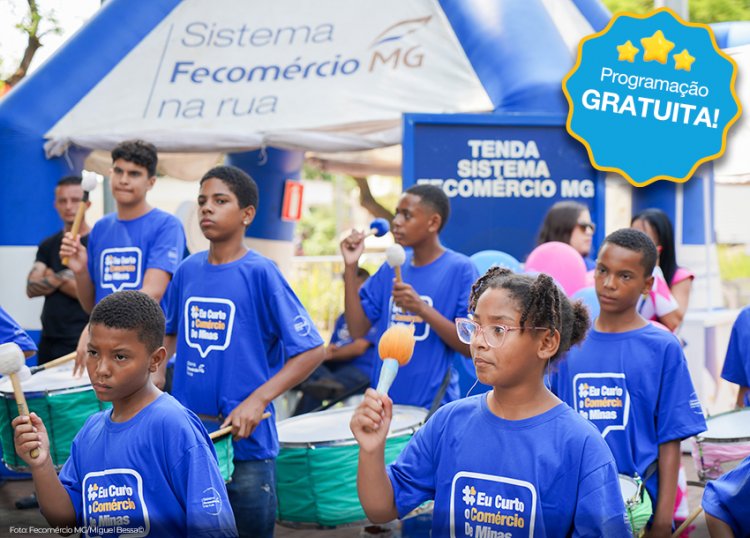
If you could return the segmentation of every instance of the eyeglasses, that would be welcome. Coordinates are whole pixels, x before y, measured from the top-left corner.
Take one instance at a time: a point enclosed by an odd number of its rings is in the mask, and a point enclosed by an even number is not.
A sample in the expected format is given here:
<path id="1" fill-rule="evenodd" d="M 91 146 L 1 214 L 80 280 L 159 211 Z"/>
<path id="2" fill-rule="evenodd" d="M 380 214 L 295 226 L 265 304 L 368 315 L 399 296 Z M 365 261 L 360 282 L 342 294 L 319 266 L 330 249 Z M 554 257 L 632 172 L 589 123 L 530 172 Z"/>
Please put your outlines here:
<path id="1" fill-rule="evenodd" d="M 576 224 L 583 232 L 590 231 L 593 235 L 594 231 L 595 233 L 596 227 L 595 223 L 591 222 L 579 222 Z"/>
<path id="2" fill-rule="evenodd" d="M 511 331 L 518 330 L 548 330 L 548 328 L 540 327 L 514 327 L 503 325 L 488 325 L 482 326 L 470 319 L 466 318 L 456 318 L 455 321 L 458 336 L 460 341 L 466 344 L 471 344 L 472 340 L 480 334 L 482 334 L 487 345 L 493 348 L 498 348 L 502 346 L 506 334 Z"/>

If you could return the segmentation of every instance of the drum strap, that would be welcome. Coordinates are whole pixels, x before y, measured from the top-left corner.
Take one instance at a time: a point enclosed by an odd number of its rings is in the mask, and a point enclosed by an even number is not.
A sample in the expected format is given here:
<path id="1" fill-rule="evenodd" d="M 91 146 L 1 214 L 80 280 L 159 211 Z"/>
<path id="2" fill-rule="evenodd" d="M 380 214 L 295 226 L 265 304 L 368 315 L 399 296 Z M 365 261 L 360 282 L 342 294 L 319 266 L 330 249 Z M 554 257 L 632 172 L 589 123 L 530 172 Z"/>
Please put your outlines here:
<path id="1" fill-rule="evenodd" d="M 426 417 L 425 422 L 436 412 L 440 405 L 450 382 L 452 370 L 451 366 L 449 366 L 443 379 L 440 387 L 433 401 Z"/>
<path id="2" fill-rule="evenodd" d="M 657 471 L 658 467 L 658 459 L 652 462 L 647 468 L 642 479 L 643 482 L 645 486 L 645 484 L 650 477 Z"/>

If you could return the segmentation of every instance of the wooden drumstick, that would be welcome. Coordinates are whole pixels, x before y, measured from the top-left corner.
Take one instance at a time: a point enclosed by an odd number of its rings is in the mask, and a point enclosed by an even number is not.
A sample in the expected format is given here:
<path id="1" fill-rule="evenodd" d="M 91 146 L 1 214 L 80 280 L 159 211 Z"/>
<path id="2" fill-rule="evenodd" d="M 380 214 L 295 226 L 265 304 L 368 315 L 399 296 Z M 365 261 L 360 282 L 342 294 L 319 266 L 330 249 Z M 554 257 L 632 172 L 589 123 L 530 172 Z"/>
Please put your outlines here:
<path id="1" fill-rule="evenodd" d="M 77 236 L 86 211 L 86 207 L 89 201 L 89 193 L 95 189 L 98 182 L 99 174 L 85 170 L 82 170 L 82 180 L 81 185 L 83 189 L 83 197 L 80 202 L 71 228 L 71 232 L 73 239 Z M 69 262 L 69 257 L 65 256 L 61 261 L 63 265 L 67 266 Z"/>
<path id="2" fill-rule="evenodd" d="M 230 425 L 210 433 L 209 436 L 212 440 L 219 438 L 231 433 L 233 427 Z M 272 416 L 270 412 L 264 412 L 260 420 L 266 419 Z"/>
<path id="3" fill-rule="evenodd" d="M 28 406 L 21 385 L 18 375 L 25 365 L 24 355 L 23 352 L 17 344 L 11 342 L 0 345 L 0 374 L 9 376 L 13 388 L 19 416 L 29 416 L 29 411 Z M 39 449 L 35 448 L 30 451 L 30 457 L 36 459 L 39 455 Z"/>
<path id="4" fill-rule="evenodd" d="M 401 266 L 405 263 L 406 258 L 406 254 L 402 246 L 398 244 L 393 244 L 386 249 L 386 263 L 394 270 L 396 281 L 398 283 L 402 282 Z"/>
<path id="5" fill-rule="evenodd" d="M 688 517 L 677 529 L 673 534 L 671 538 L 678 538 L 682 533 L 700 514 L 703 510 L 702 506 L 698 506 L 690 513 Z"/>
<path id="6" fill-rule="evenodd" d="M 71 361 L 76 358 L 76 352 L 71 352 L 71 353 L 50 361 L 42 365 L 35 366 L 30 368 L 31 373 L 32 375 L 44 370 L 56 367 Z"/>

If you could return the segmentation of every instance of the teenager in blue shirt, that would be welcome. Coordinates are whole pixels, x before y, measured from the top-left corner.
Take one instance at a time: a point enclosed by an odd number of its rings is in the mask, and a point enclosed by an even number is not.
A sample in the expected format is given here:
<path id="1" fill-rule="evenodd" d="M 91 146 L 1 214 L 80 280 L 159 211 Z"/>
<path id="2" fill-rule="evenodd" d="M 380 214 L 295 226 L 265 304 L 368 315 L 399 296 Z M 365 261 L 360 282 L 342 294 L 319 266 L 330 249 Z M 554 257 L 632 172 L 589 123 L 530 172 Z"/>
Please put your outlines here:
<path id="1" fill-rule="evenodd" d="M 140 290 L 160 302 L 185 250 L 185 237 L 182 225 L 177 218 L 148 204 L 146 196 L 156 182 L 157 151 L 153 145 L 143 141 L 124 141 L 113 149 L 110 175 L 112 194 L 116 204 L 116 212 L 106 215 L 95 224 L 89 236 L 87 246 L 81 246 L 80 237 L 72 237 L 68 232 L 63 239 L 60 251 L 61 258 L 69 257 L 69 267 L 75 275 L 79 302 L 87 313 L 104 297 L 119 290 Z M 76 370 L 83 368 L 86 329 L 84 331 L 77 351 Z"/>
<path id="2" fill-rule="evenodd" d="M 671 532 L 680 459 L 680 441 L 706 430 L 706 424 L 687 367 L 680 343 L 671 333 L 655 327 L 638 314 L 636 307 L 640 296 L 649 292 L 653 283 L 652 274 L 657 257 L 656 247 L 646 234 L 634 229 L 622 229 L 608 235 L 599 251 L 595 273 L 595 287 L 601 310 L 587 338 L 579 348 L 571 350 L 550 378 L 553 392 L 597 427 L 612 451 L 620 473 L 632 476 L 636 473 L 646 480 L 646 489 L 653 499 L 654 513 L 647 537 L 669 536 Z"/>
<path id="3" fill-rule="evenodd" d="M 708 529 L 711 538 L 737 538 L 750 536 L 750 457 L 746 457 L 739 466 L 715 480 L 709 481 L 703 494 L 702 505 L 705 512 Z"/>
<path id="4" fill-rule="evenodd" d="M 85 536 L 137 535 L 142 536 L 238 536 L 211 440 L 196 416 L 153 385 L 149 377 L 165 359 L 163 313 L 155 301 L 141 292 L 128 291 L 111 295 L 99 303 L 91 313 L 86 367 L 98 399 L 112 403 L 112 408 L 91 416 L 73 440 L 70 456 L 58 477 L 50 457 L 49 440 L 44 422 L 34 413 L 14 419 L 16 451 L 31 469 L 41 511 L 52 527 L 86 527 Z M 29 456 L 33 449 L 40 450 L 37 458 Z"/>
<path id="5" fill-rule="evenodd" d="M 721 377 L 730 382 L 739 385 L 739 389 L 736 401 L 737 408 L 750 405 L 750 307 L 746 307 L 740 313 L 735 321 L 732 329 Z"/>
<path id="6" fill-rule="evenodd" d="M 414 323 L 416 343 L 411 361 L 402 368 L 391 389 L 390 393 L 395 403 L 420 406 L 430 408 L 442 385 L 446 385 L 443 402 L 452 401 L 459 397 L 457 372 L 451 367 L 458 352 L 469 357 L 468 346 L 458 339 L 452 319 L 465 316 L 469 290 L 477 275 L 476 268 L 468 257 L 443 247 L 438 234 L 448 220 L 450 209 L 449 200 L 441 189 L 432 185 L 416 185 L 404 192 L 399 201 L 391 228 L 396 243 L 411 249 L 402 268 L 403 282 L 394 282 L 394 269 L 385 264 L 359 289 L 355 280 L 359 259 L 364 250 L 364 234 L 354 231 L 340 244 L 345 264 L 345 316 L 352 338 L 363 337 L 373 325 L 381 335 L 392 323 Z M 372 380 L 377 381 L 382 364 L 381 361 L 376 361 Z"/>
<path id="7" fill-rule="evenodd" d="M 244 243 L 245 231 L 254 218 L 258 199 L 257 185 L 243 170 L 229 166 L 219 166 L 208 171 L 201 180 L 198 199 L 200 228 L 210 243 L 209 250 L 192 255 L 180 265 L 168 290 L 167 349 L 177 349 L 172 394 L 193 412 L 218 420 L 214 427 L 233 426 L 235 471 L 227 488 L 241 536 L 263 537 L 273 535 L 276 508 L 275 461 L 279 446 L 274 417 L 263 421 L 263 412 L 275 413 L 272 402 L 279 395 L 302 382 L 324 358 L 323 342 L 309 316 L 273 261 L 247 248 Z"/>
<path id="8" fill-rule="evenodd" d="M 434 499 L 433 536 L 535 536 L 558 537 L 576 536 L 629 537 L 617 473 L 611 453 L 595 429 L 549 391 L 542 380 L 549 364 L 584 337 L 589 322 L 586 308 L 579 302 L 573 306 L 548 275 L 517 275 L 504 268 L 492 268 L 472 286 L 470 302 L 471 317 L 455 320 L 460 339 L 469 345 L 479 381 L 493 387 L 489 392 L 450 403 L 440 409 L 412 438 L 395 463 L 387 468 L 384 463 L 384 448 L 394 406 L 390 398 L 370 388 L 351 420 L 351 428 L 359 444 L 358 491 L 363 508 L 372 522 L 385 522 L 405 515 L 426 500 Z"/>

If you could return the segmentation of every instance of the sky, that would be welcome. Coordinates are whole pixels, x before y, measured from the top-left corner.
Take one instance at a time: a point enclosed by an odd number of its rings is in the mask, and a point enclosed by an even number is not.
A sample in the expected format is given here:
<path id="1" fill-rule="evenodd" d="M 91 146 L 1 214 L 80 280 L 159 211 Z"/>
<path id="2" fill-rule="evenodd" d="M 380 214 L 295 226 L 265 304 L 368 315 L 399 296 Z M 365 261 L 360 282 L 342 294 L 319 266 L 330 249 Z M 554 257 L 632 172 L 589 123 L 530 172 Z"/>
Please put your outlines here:
<path id="1" fill-rule="evenodd" d="M 32 72 L 53 54 L 55 50 L 75 33 L 83 24 L 93 16 L 101 4 L 101 0 L 37 0 L 42 14 L 54 12 L 63 31 L 62 35 L 49 34 L 42 39 L 43 46 L 36 53 L 30 69 Z M 0 66 L 0 73 L 4 77 L 8 76 L 17 66 L 23 54 L 26 43 L 26 35 L 14 26 L 23 19 L 28 9 L 27 0 L 0 0 L 0 58 L 3 62 Z"/>

